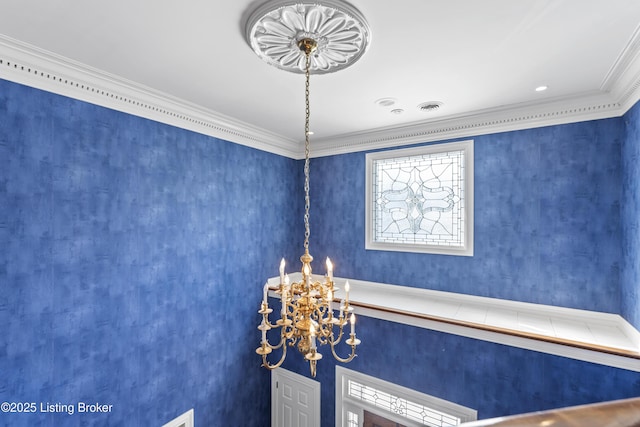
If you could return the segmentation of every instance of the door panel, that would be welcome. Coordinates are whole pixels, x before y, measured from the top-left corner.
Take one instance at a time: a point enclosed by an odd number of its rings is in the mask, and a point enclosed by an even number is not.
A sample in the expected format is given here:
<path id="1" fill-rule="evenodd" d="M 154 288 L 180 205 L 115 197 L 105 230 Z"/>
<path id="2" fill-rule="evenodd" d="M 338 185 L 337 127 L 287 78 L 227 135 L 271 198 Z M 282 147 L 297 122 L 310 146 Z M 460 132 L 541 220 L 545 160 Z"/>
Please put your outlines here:
<path id="1" fill-rule="evenodd" d="M 320 427 L 320 383 L 316 381 L 295 373 L 279 368 L 272 372 L 272 427 Z"/>

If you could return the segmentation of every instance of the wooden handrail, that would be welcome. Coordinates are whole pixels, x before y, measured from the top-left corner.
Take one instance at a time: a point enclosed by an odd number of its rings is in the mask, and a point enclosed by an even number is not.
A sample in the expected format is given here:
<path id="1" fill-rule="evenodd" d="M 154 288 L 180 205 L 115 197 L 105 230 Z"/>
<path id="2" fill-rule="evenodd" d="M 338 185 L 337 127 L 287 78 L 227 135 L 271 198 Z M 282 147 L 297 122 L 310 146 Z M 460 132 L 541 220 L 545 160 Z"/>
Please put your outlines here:
<path id="1" fill-rule="evenodd" d="M 461 424 L 462 427 L 640 427 L 640 398 L 627 399 L 594 404 L 584 405 L 519 415 L 470 422 Z"/>
<path id="2" fill-rule="evenodd" d="M 564 345 L 577 348 L 611 354 L 640 360 L 640 353 L 627 350 L 578 341 L 521 331 L 475 323 L 467 321 L 441 317 L 408 311 L 355 301 L 351 301 L 350 304 L 355 307 L 359 307 L 399 315 L 411 317 L 418 319 L 426 320 L 443 323 L 513 336 Z"/>

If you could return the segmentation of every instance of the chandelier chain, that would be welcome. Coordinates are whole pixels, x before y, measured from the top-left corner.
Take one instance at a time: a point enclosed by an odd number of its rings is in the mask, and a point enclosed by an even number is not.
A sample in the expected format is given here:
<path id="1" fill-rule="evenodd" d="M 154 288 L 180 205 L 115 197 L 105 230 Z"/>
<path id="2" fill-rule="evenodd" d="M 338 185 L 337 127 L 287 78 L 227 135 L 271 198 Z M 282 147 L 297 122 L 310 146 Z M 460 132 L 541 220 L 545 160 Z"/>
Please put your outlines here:
<path id="1" fill-rule="evenodd" d="M 280 262 L 280 283 L 275 291 L 281 301 L 280 318 L 274 323 L 269 320 L 269 314 L 273 312 L 268 303 L 268 293 L 271 287 L 268 280 L 263 287 L 263 300 L 259 312 L 263 318 L 258 328 L 263 333 L 260 347 L 256 349 L 256 353 L 262 356 L 263 366 L 270 370 L 278 368 L 285 360 L 288 347 L 297 346 L 298 351 L 304 355 L 305 360 L 309 362 L 312 377 L 316 377 L 316 365 L 323 357 L 316 346 L 328 344 L 331 348 L 331 353 L 338 362 L 347 363 L 356 358 L 356 348 L 361 342 L 355 335 L 355 316 L 349 302 L 349 283 L 345 283 L 345 296 L 340 301 L 340 317 L 334 317 L 334 292 L 340 290 L 334 285 L 333 266 L 328 257 L 326 261 L 327 273 L 321 282 L 312 276 L 311 263 L 313 259 L 309 252 L 310 227 L 309 222 L 310 197 L 309 193 L 310 137 L 310 94 L 311 54 L 317 47 L 317 40 L 310 38 L 303 38 L 297 41 L 299 47 L 305 54 L 306 63 L 305 72 L 305 143 L 304 188 L 305 195 L 304 218 L 305 231 L 304 244 L 305 253 L 299 258 L 302 263 L 301 280 L 290 282 L 289 277 L 285 272 L 285 259 Z M 334 348 L 341 341 L 351 348 L 350 354 L 345 358 L 340 357 Z M 272 345 L 267 338 L 267 332 L 273 329 L 280 329 L 280 342 Z M 280 359 L 275 363 L 271 363 L 266 359 L 275 349 L 282 349 Z M 346 335 L 345 326 L 350 323 L 351 327 L 350 333 Z"/>
<path id="2" fill-rule="evenodd" d="M 304 184 L 305 198 L 305 211 L 304 218 L 305 232 L 304 247 L 305 251 L 308 251 L 310 234 L 309 217 L 310 202 L 309 191 L 309 177 L 310 173 L 309 168 L 310 158 L 310 152 L 309 148 L 310 144 L 309 138 L 310 132 L 310 63 L 311 58 L 310 57 L 311 52 L 307 50 L 306 54 L 305 83 L 305 157 L 304 172 L 305 180 Z"/>

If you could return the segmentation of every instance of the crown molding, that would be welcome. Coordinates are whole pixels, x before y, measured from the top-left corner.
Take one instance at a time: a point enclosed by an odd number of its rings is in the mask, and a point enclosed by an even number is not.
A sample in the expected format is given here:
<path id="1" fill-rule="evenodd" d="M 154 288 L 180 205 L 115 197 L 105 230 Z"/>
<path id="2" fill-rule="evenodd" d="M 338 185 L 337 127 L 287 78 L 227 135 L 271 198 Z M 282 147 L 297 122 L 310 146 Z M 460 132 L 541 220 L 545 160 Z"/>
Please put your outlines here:
<path id="1" fill-rule="evenodd" d="M 304 148 L 300 141 L 293 140 L 155 90 L 10 38 L 0 34 L 0 78 L 134 115 L 294 159 L 304 159 Z M 489 109 L 470 114 L 444 117 L 397 127 L 388 127 L 323 139 L 314 139 L 311 157 L 317 157 L 477 136 L 481 135 L 623 116 L 640 98 L 640 25 L 628 44 L 618 57 L 597 91 L 564 98 L 556 98 L 543 103 L 534 103 Z"/>
<path id="2" fill-rule="evenodd" d="M 614 98 L 619 102 L 625 112 L 633 106 L 637 102 L 640 97 L 639 93 L 640 81 L 640 24 L 634 32 L 629 42 L 622 51 L 605 77 L 600 87 L 601 92 L 612 93 Z"/>
<path id="3" fill-rule="evenodd" d="M 0 35 L 0 78 L 50 92 L 203 134 L 291 158 L 298 158 L 297 142 L 254 126 L 122 78 L 71 60 L 10 38 Z"/>
<path id="4" fill-rule="evenodd" d="M 495 133 L 618 117 L 623 115 L 640 100 L 640 25 L 639 25 L 603 80 L 598 91 L 548 100 L 543 103 L 530 103 L 489 109 L 469 114 L 445 117 L 398 127 L 381 128 L 368 131 L 318 140 L 314 140 L 313 157 L 319 157 L 359 151 L 380 149 L 398 146 L 470 137 Z"/>
<path id="5" fill-rule="evenodd" d="M 574 97 L 551 100 L 544 103 L 524 104 L 485 110 L 470 114 L 446 117 L 426 122 L 425 121 L 399 127 L 389 127 L 314 141 L 313 156 L 318 157 L 360 151 L 380 149 L 422 143 L 472 137 L 481 135 L 601 119 L 622 116 L 627 110 L 608 93 L 589 93 Z"/>

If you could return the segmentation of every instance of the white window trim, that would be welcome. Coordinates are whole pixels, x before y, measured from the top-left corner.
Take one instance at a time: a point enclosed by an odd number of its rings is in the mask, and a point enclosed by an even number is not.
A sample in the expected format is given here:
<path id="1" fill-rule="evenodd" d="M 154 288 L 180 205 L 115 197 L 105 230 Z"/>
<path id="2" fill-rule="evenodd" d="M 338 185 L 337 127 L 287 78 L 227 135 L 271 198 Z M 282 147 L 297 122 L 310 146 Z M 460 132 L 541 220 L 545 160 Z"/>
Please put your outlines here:
<path id="1" fill-rule="evenodd" d="M 336 365 L 336 388 L 335 405 L 336 427 L 347 427 L 347 412 L 350 411 L 358 414 L 359 427 L 362 427 L 364 418 L 364 410 L 381 416 L 409 427 L 419 427 L 423 425 L 394 413 L 382 409 L 361 400 L 353 398 L 348 394 L 348 381 L 352 380 L 357 382 L 414 402 L 422 404 L 436 410 L 460 419 L 462 423 L 477 420 L 477 411 L 469 408 L 392 383 Z"/>
<path id="2" fill-rule="evenodd" d="M 399 251 L 464 256 L 473 256 L 474 240 L 473 230 L 474 196 L 474 150 L 473 139 L 459 142 L 435 144 L 411 148 L 370 153 L 366 154 L 366 184 L 365 207 L 365 249 L 370 250 Z M 464 178 L 465 186 L 465 243 L 463 247 L 452 247 L 433 245 L 407 244 L 383 242 L 374 241 L 373 230 L 373 202 L 372 198 L 373 184 L 373 163 L 377 160 L 399 157 L 415 156 L 450 151 L 459 151 L 464 150 L 465 162 L 465 174 Z"/>
<path id="3" fill-rule="evenodd" d="M 192 408 L 183 414 L 179 416 L 167 423 L 161 427 L 194 427 L 194 409 Z"/>

